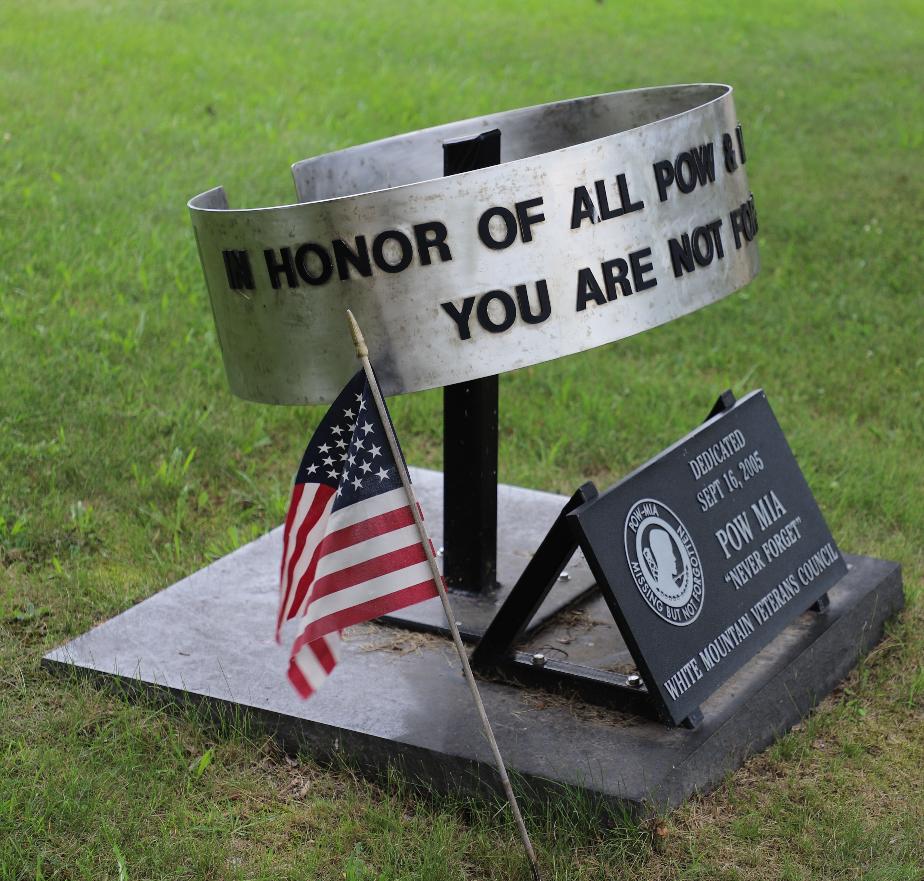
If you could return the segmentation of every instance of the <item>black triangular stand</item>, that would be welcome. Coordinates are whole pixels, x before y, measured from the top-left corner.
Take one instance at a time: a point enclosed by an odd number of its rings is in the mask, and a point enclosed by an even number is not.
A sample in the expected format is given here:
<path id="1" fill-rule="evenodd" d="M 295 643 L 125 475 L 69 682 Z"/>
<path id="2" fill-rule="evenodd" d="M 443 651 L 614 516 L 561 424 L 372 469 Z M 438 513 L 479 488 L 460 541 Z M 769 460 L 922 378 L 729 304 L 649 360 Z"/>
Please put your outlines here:
<path id="1" fill-rule="evenodd" d="M 500 676 L 526 685 L 554 689 L 566 689 L 592 703 L 605 705 L 652 717 L 656 714 L 640 677 L 612 672 L 516 650 L 515 645 L 523 635 L 543 601 L 558 581 L 560 575 L 578 548 L 578 541 L 566 517 L 570 512 L 598 496 L 594 483 L 588 482 L 581 486 L 566 504 L 475 649 L 471 658 L 472 667 L 482 675 Z"/>

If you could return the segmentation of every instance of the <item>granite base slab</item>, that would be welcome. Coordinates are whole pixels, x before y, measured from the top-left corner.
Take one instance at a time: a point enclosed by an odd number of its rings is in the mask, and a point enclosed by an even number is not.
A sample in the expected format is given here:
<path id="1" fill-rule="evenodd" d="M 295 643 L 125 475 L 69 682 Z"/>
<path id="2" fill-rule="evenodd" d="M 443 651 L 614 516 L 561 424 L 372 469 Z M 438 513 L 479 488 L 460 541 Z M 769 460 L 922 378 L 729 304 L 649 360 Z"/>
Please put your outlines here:
<path id="1" fill-rule="evenodd" d="M 342 661 L 320 693 L 303 703 L 285 679 L 288 640 L 281 647 L 271 638 L 277 600 L 279 529 L 237 550 L 52 652 L 42 660 L 52 670 L 77 671 L 103 681 L 203 702 L 216 710 L 244 710 L 290 749 L 305 749 L 320 760 L 344 760 L 370 775 L 396 767 L 410 778 L 438 789 L 476 794 L 498 791 L 490 757 L 458 663 L 449 641 L 377 624 L 361 625 L 346 634 Z M 861 656 L 882 638 L 886 621 L 903 606 L 901 566 L 887 561 L 847 555 L 850 571 L 830 592 L 831 606 L 823 613 L 806 612 L 730 679 L 702 707 L 703 721 L 696 729 L 671 728 L 630 714 L 581 703 L 566 694 L 552 694 L 493 681 L 480 685 L 500 748 L 519 785 L 533 797 L 551 797 L 559 786 L 577 787 L 598 799 L 634 809 L 676 807 L 693 793 L 709 789 L 809 713 L 846 675 Z M 579 662 L 626 669 L 632 660 L 598 595 L 549 616 L 528 645 L 546 650 L 557 645 Z M 537 511 L 550 513 L 549 524 L 566 498 L 517 488 L 518 503 L 525 512 L 533 494 Z M 414 471 L 418 488 L 436 473 Z M 535 517 L 530 529 L 541 531 L 545 514 Z"/>

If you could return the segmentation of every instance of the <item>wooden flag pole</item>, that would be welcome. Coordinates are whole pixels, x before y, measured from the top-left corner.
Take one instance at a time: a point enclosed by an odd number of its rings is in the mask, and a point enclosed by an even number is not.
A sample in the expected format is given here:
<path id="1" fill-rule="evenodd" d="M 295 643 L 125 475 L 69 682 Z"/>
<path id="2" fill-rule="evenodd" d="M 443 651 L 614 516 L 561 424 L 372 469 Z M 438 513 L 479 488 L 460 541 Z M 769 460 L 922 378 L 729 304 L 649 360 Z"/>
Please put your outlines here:
<path id="1" fill-rule="evenodd" d="M 487 739 L 492 751 L 501 782 L 515 821 L 535 879 L 541 881 L 538 862 L 496 741 L 471 669 L 467 653 L 464 647 L 432 547 L 402 455 L 397 443 L 391 423 L 385 408 L 385 403 L 370 364 L 368 349 L 361 331 L 351 311 L 346 311 L 356 351 L 371 389 L 375 403 L 415 521 L 458 655 Z"/>

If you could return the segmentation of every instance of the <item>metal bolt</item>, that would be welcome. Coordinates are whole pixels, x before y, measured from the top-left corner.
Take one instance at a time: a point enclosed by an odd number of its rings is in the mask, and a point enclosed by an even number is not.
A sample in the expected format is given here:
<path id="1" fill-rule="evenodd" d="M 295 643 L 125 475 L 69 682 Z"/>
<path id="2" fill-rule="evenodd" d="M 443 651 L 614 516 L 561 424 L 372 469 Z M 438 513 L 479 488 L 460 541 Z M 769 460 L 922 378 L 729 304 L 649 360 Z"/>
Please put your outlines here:
<path id="1" fill-rule="evenodd" d="M 636 674 L 629 674 L 626 679 L 626 683 L 629 687 L 634 688 L 639 688 L 643 685 L 640 675 Z"/>
<path id="2" fill-rule="evenodd" d="M 535 666 L 541 667 L 545 665 L 546 659 L 544 654 L 540 653 L 535 653 L 532 657 L 532 664 Z"/>
<path id="3" fill-rule="evenodd" d="M 438 557 L 442 557 L 444 554 L 444 548 L 445 547 L 441 546 L 437 548 L 436 555 Z"/>
<path id="4" fill-rule="evenodd" d="M 559 578 L 560 581 L 569 581 L 571 577 L 569 573 L 566 571 L 564 571 L 560 573 Z"/>

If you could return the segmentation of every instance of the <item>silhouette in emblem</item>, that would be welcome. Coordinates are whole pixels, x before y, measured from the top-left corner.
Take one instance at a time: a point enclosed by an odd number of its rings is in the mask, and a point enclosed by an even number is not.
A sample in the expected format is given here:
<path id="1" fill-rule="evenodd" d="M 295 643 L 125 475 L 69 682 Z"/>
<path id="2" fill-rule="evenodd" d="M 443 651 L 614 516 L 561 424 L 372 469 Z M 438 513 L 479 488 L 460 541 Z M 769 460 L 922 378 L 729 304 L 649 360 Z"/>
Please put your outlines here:
<path id="1" fill-rule="evenodd" d="M 677 560 L 672 539 L 666 531 L 655 527 L 648 535 L 649 546 L 645 548 L 643 553 L 650 572 L 657 582 L 657 590 L 668 596 L 676 595 L 679 585 L 676 579 L 678 572 Z"/>

